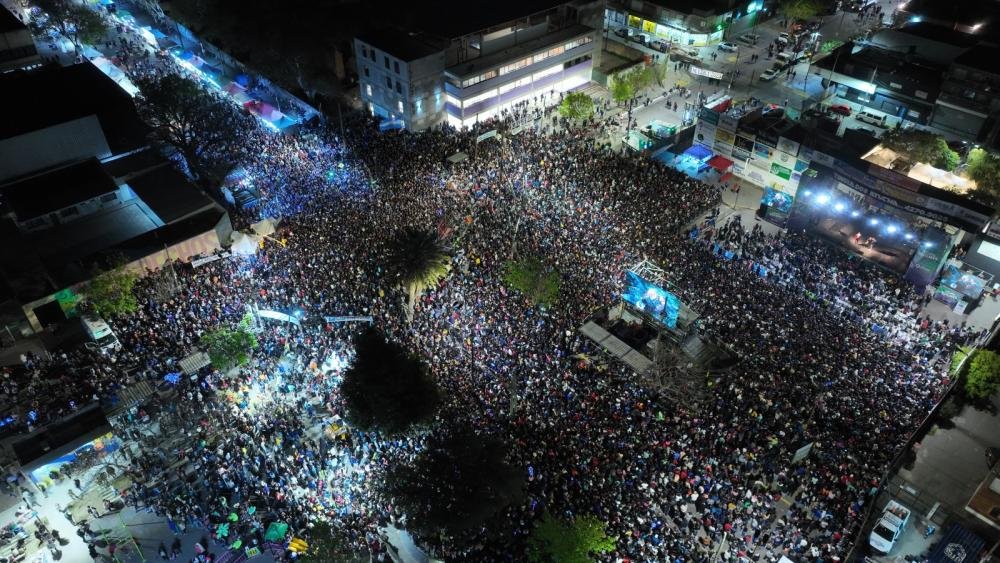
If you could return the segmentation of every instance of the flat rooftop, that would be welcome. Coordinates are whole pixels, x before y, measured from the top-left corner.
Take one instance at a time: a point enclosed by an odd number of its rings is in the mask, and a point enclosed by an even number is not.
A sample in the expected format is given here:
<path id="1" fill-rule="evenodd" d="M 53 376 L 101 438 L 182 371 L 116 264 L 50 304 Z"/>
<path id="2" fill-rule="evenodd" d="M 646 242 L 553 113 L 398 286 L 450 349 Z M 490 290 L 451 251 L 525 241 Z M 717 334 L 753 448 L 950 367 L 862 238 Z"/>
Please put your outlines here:
<path id="1" fill-rule="evenodd" d="M 192 185 L 184 175 L 168 164 L 150 170 L 128 180 L 127 184 L 136 194 L 164 223 L 169 224 L 215 206 L 215 202 Z"/>
<path id="2" fill-rule="evenodd" d="M 565 0 L 509 0 L 493 2 L 470 2 L 458 0 L 426 0 L 406 11 L 414 15 L 409 15 L 408 21 L 398 23 L 447 39 L 456 38 L 547 10 L 569 2 Z"/>
<path id="3" fill-rule="evenodd" d="M 118 190 L 117 185 L 96 159 L 91 159 L 51 171 L 0 187 L 0 191 L 20 221 L 26 221 L 98 196 Z"/>
<path id="4" fill-rule="evenodd" d="M 372 30 L 359 34 L 357 38 L 361 41 L 377 48 L 407 62 L 414 61 L 445 50 L 448 45 L 447 41 L 421 34 L 399 30 L 383 29 L 381 30 Z"/>
<path id="5" fill-rule="evenodd" d="M 505 62 L 527 56 L 550 46 L 564 43 L 574 38 L 586 35 L 594 30 L 584 25 L 577 24 L 545 35 L 478 58 L 460 63 L 446 69 L 448 73 L 460 78 L 464 78 L 477 75 L 486 70 L 496 67 Z"/>
<path id="6" fill-rule="evenodd" d="M 954 63 L 973 68 L 990 72 L 994 74 L 1000 74 L 1000 48 L 983 45 L 978 45 L 964 52 L 955 59 Z"/>

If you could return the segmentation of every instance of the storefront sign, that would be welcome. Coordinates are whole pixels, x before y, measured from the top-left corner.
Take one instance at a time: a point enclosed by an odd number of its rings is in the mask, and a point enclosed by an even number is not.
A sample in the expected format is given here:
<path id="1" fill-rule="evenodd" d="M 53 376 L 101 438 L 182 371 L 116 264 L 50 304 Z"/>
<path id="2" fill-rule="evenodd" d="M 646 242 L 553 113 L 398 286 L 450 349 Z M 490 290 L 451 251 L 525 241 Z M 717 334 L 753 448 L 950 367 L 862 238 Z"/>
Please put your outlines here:
<path id="1" fill-rule="evenodd" d="M 720 80 L 724 77 L 724 73 L 709 70 L 694 66 L 690 66 L 688 70 L 690 74 L 700 76 L 704 76 L 708 78 Z"/>

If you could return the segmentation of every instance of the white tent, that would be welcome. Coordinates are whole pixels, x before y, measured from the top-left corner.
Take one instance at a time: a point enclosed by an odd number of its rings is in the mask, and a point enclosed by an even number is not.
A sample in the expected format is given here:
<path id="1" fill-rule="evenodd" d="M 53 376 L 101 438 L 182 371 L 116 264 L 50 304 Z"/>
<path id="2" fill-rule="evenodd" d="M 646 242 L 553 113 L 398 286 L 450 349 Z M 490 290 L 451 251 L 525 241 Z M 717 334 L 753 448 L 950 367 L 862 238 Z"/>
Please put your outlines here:
<path id="1" fill-rule="evenodd" d="M 251 225 L 251 228 L 255 234 L 261 237 L 270 236 L 276 231 L 277 221 L 273 219 L 264 219 Z"/>
<path id="2" fill-rule="evenodd" d="M 247 256 L 256 254 L 260 238 L 254 235 L 249 235 L 238 231 L 234 231 L 231 236 L 231 250 L 234 254 Z"/>
<path id="3" fill-rule="evenodd" d="M 932 186 L 960 193 L 966 193 L 975 189 L 976 183 L 971 180 L 941 169 L 936 168 L 926 163 L 918 163 L 911 168 L 908 174 L 910 178 L 916 179 Z"/>

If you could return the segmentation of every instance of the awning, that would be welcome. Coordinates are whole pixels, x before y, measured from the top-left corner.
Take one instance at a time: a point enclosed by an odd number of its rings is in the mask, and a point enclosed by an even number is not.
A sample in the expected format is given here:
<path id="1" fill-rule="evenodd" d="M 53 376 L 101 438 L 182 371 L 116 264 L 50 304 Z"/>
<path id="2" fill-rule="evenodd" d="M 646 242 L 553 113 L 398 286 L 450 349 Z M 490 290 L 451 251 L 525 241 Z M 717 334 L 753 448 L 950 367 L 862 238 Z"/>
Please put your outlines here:
<path id="1" fill-rule="evenodd" d="M 711 167 L 719 171 L 720 173 L 728 171 L 731 166 L 733 165 L 733 161 L 725 157 L 720 155 L 716 155 L 709 160 L 707 164 Z"/>

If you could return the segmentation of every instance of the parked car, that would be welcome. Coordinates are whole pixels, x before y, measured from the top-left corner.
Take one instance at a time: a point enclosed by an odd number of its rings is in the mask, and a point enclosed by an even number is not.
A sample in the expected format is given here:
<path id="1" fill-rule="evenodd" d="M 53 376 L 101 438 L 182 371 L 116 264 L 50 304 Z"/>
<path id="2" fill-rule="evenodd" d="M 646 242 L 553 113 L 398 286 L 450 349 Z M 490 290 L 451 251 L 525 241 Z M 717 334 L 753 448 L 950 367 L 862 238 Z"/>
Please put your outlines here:
<path id="1" fill-rule="evenodd" d="M 881 517 L 870 534 L 869 543 L 875 553 L 882 555 L 887 555 L 905 530 L 911 515 L 910 509 L 891 499 L 885 508 Z"/>
<path id="2" fill-rule="evenodd" d="M 662 53 L 666 53 L 668 51 L 669 45 L 661 40 L 655 40 L 651 42 L 647 46 Z"/>
<path id="3" fill-rule="evenodd" d="M 776 38 L 779 42 L 783 44 L 787 44 L 791 41 L 791 37 L 789 33 L 785 32 L 781 32 L 777 38 Z"/>
<path id="4" fill-rule="evenodd" d="M 761 73 L 759 80 L 767 82 L 773 80 L 781 73 L 781 70 L 777 68 L 771 68 Z"/>
<path id="5" fill-rule="evenodd" d="M 759 39 L 759 35 L 752 33 L 747 32 L 741 35 L 738 39 L 741 42 L 752 45 L 757 43 Z"/>
<path id="6" fill-rule="evenodd" d="M 849 106 L 841 104 L 836 105 L 832 105 L 828 108 L 830 112 L 846 116 L 850 116 L 852 112 L 851 108 Z"/>
<path id="7" fill-rule="evenodd" d="M 629 30 L 626 28 L 619 28 L 614 31 L 615 35 L 624 39 L 629 37 Z"/>
<path id="8" fill-rule="evenodd" d="M 628 40 L 636 42 L 645 45 L 647 42 L 648 37 L 644 34 L 636 34 L 629 37 Z"/>
<path id="9" fill-rule="evenodd" d="M 734 52 L 738 50 L 738 48 L 735 44 L 728 42 L 721 42 L 717 48 L 722 51 L 729 52 Z"/>

